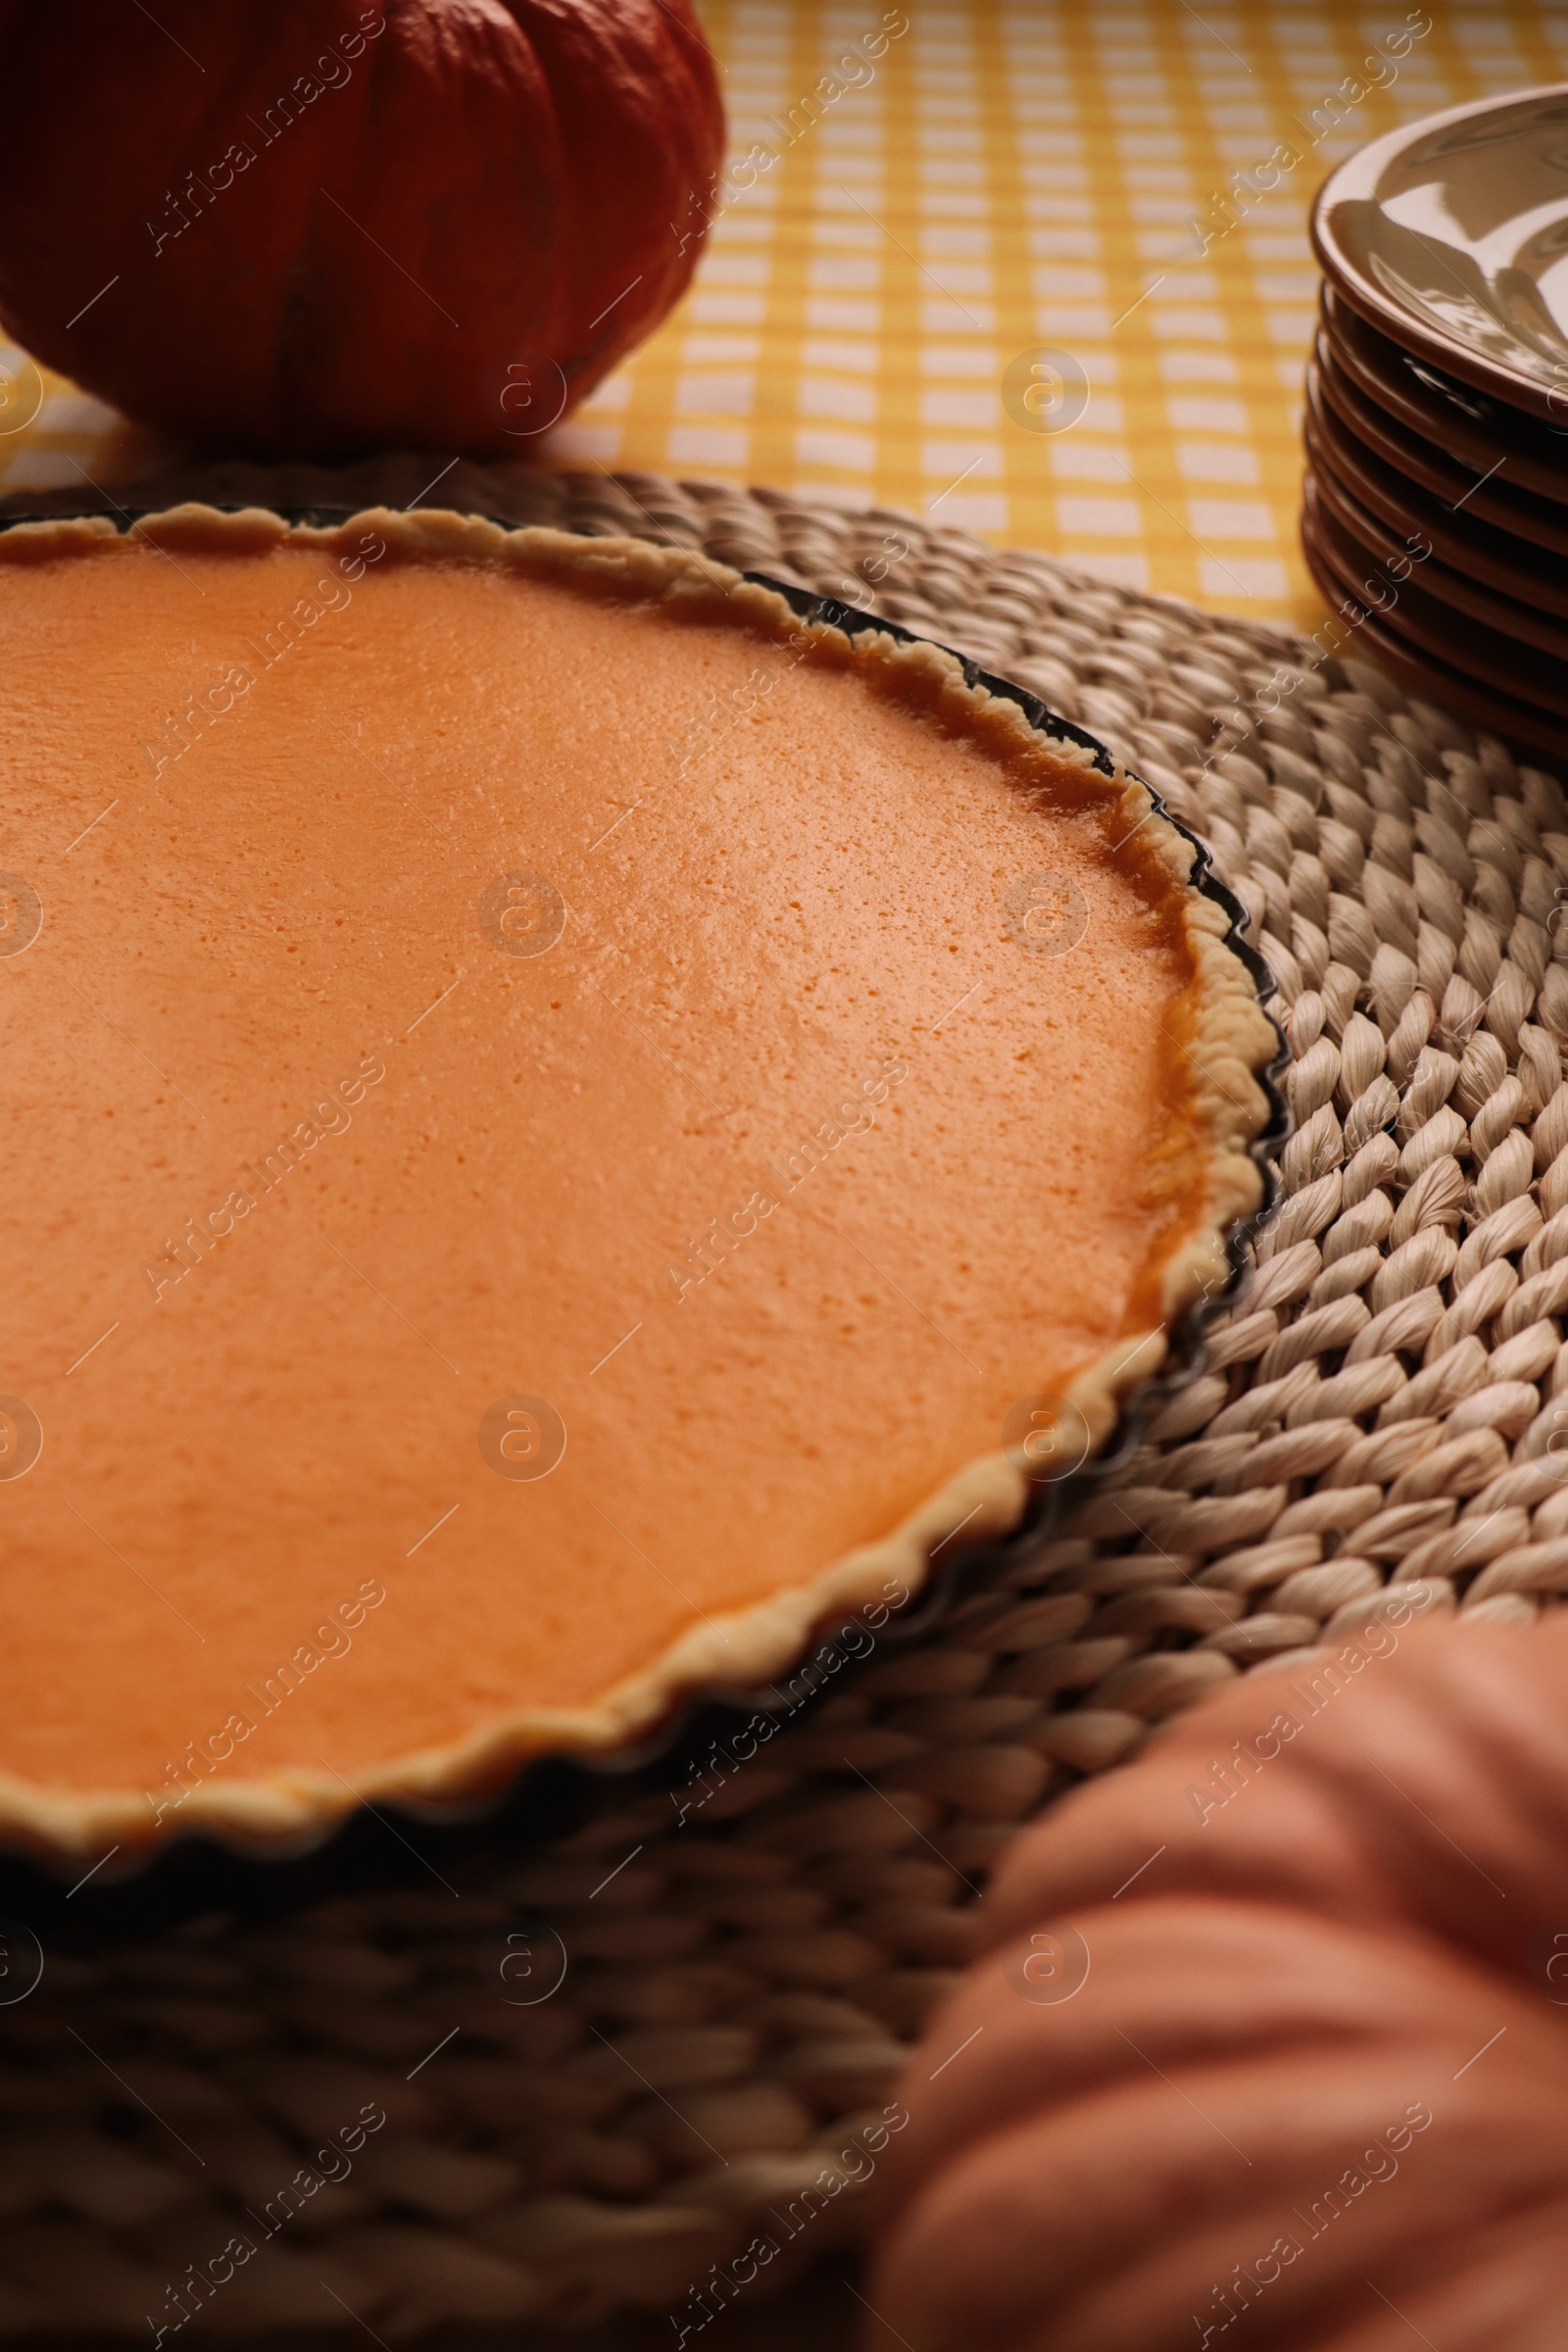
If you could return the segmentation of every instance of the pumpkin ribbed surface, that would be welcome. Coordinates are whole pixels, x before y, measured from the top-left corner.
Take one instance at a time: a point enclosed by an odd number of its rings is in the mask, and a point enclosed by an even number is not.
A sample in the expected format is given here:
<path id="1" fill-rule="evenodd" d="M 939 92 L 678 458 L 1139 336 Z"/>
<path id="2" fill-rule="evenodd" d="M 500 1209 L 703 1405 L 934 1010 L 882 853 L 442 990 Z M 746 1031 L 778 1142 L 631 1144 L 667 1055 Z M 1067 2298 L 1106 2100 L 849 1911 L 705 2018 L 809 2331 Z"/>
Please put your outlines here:
<path id="1" fill-rule="evenodd" d="M 15 142 L 0 206 L 0 314 L 16 342 L 143 423 L 213 445 L 272 455 L 434 445 L 519 456 L 650 332 L 685 288 L 701 252 L 725 136 L 717 71 L 687 0 L 390 0 L 383 7 L 333 0 L 283 8 L 172 0 L 155 14 L 97 3 L 70 14 L 0 7 Z M 81 200 L 86 183 L 115 188 L 111 206 Z"/>

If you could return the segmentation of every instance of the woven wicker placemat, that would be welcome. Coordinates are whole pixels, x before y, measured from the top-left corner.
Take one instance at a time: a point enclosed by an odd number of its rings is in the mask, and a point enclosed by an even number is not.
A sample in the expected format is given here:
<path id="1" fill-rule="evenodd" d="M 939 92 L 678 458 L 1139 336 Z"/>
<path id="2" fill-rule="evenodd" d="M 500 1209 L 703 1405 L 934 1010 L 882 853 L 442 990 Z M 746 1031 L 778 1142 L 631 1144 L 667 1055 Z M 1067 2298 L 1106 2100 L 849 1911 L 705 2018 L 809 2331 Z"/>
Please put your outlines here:
<path id="1" fill-rule="evenodd" d="M 1254 1664 L 1353 1629 L 1396 1578 L 1422 1606 L 1522 1625 L 1568 1587 L 1568 1487 L 1551 1449 L 1568 1375 L 1567 950 L 1553 919 L 1568 874 L 1568 812 L 1558 784 L 1353 659 L 1327 661 L 1286 632 L 1130 593 L 890 511 L 852 514 L 764 492 L 641 476 L 537 475 L 461 467 L 440 479 L 440 502 L 600 532 L 639 532 L 865 603 L 961 649 L 1102 735 L 1210 844 L 1279 979 L 1295 1125 L 1252 1286 L 1211 1332 L 1202 1375 L 1166 1396 L 1134 1452 L 993 1590 L 958 1605 L 919 1646 L 843 1669 L 819 1710 L 745 1762 L 716 1757 L 682 1820 L 668 1794 L 609 1803 L 578 1835 L 541 1850 L 488 1855 L 446 1886 L 348 1896 L 264 1927 L 205 1918 L 156 1941 L 48 1959 L 36 1992 L 0 2012 L 0 2337 L 142 2338 L 190 2310 L 196 2336 L 440 2342 L 640 2308 L 691 2328 L 726 2307 L 730 2342 L 785 2340 L 744 2311 L 857 2230 L 857 2177 L 913 2035 L 976 1942 L 975 1891 L 1018 1825 L 1060 1789 L 1136 1752 L 1153 1723 Z M 337 472 L 233 466 L 141 486 L 138 506 L 189 495 L 279 505 L 414 501 L 426 469 L 415 459 Z M 524 1915 L 549 1921 L 570 1960 L 559 1991 L 529 2007 L 503 2001 L 481 1944 Z M 259 2249 L 217 2285 L 231 2239 Z M 386 2118 L 350 2152 L 361 2113 Z"/>

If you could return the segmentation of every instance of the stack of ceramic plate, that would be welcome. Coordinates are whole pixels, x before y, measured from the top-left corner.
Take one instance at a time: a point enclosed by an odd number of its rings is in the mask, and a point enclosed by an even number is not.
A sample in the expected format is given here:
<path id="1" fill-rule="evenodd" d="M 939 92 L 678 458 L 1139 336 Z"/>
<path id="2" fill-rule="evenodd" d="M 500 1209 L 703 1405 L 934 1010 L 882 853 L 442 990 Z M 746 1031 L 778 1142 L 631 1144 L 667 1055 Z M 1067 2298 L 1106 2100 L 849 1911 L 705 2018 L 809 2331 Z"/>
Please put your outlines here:
<path id="1" fill-rule="evenodd" d="M 1449 110 L 1391 133 L 1352 156 L 1323 186 L 1312 217 L 1313 245 L 1326 274 L 1319 332 L 1308 375 L 1302 542 L 1315 580 L 1371 653 L 1405 683 L 1516 744 L 1568 757 L 1568 84 Z"/>

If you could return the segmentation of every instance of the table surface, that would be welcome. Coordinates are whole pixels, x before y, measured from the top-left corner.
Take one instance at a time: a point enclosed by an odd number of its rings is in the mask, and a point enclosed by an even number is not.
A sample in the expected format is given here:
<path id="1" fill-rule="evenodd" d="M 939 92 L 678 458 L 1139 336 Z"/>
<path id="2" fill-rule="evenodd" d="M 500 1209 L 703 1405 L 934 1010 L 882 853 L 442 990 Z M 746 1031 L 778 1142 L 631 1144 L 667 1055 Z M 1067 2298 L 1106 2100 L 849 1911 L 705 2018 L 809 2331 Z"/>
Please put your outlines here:
<path id="1" fill-rule="evenodd" d="M 1338 0 L 906 0 L 907 12 L 862 0 L 702 0 L 729 106 L 732 165 L 693 288 L 662 328 L 539 449 L 542 463 L 768 482 L 836 506 L 889 505 L 935 516 L 1002 545 L 1041 546 L 1106 579 L 1265 618 L 1321 616 L 1297 542 L 1301 382 L 1318 283 L 1304 225 L 1315 188 L 1345 153 L 1398 122 L 1495 91 L 1568 77 L 1568 0 L 1360 9 Z M 92 478 L 119 491 L 168 457 L 171 447 L 53 375 L 34 422 L 0 441 L 0 496 Z M 1057 385 L 1080 386 L 1070 427 L 1049 407 Z M 1414 29 L 1407 55 L 1391 61 L 1384 43 Z M 907 22 L 873 58 L 867 38 Z"/>

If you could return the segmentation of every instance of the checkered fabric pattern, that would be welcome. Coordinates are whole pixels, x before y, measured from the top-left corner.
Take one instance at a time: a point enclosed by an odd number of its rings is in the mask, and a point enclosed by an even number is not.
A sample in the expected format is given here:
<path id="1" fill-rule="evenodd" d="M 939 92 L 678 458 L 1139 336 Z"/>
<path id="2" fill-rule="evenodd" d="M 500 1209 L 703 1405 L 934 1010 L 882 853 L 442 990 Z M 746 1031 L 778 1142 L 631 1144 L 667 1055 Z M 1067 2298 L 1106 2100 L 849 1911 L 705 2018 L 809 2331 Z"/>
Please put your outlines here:
<path id="1" fill-rule="evenodd" d="M 1510 87 L 1568 78 L 1568 0 L 1431 0 L 1430 9 L 1323 0 L 702 0 L 730 106 L 732 162 L 694 287 L 664 327 L 540 449 L 543 463 L 775 483 L 818 504 L 906 508 L 1004 544 L 1041 546 L 1106 579 L 1261 617 L 1321 615 L 1298 550 L 1300 388 L 1317 286 L 1304 221 L 1315 187 L 1344 153 L 1400 121 Z M 131 483 L 169 451 L 55 377 L 31 427 L 0 440 L 0 495 L 77 480 Z M 1041 431 L 1003 378 L 1050 350 L 1083 375 L 1088 403 L 1067 430 Z M 1419 26 L 1386 86 L 1358 99 L 1364 59 Z M 1280 149 L 1301 158 L 1262 192 Z"/>

